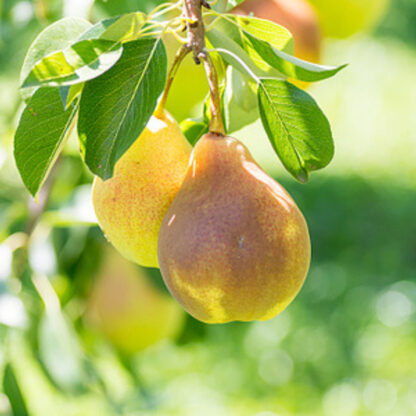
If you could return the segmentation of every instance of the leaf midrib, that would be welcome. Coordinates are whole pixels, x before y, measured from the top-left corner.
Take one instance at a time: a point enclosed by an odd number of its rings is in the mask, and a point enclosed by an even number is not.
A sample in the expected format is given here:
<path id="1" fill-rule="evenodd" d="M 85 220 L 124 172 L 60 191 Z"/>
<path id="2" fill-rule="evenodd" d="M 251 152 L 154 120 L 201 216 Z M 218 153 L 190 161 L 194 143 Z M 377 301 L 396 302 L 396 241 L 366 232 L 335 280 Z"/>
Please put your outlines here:
<path id="1" fill-rule="evenodd" d="M 271 106 L 273 112 L 276 116 L 280 123 L 283 129 L 286 133 L 288 140 L 295 154 L 299 164 L 303 170 L 305 168 L 303 161 L 304 162 L 294 144 L 292 141 L 292 136 L 289 132 L 289 131 L 284 122 L 277 108 L 275 110 L 275 107 L 271 98 L 261 79 L 259 79 L 259 83 L 261 86 Z"/>

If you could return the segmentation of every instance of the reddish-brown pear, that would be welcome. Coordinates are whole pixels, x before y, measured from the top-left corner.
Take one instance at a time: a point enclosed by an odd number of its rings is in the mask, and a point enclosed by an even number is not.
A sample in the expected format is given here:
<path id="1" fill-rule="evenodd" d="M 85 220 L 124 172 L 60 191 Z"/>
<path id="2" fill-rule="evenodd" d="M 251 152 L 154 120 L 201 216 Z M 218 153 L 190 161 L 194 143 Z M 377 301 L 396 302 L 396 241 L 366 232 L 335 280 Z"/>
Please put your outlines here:
<path id="1" fill-rule="evenodd" d="M 270 319 L 282 311 L 294 298 L 302 286 L 310 264 L 310 242 L 307 225 L 301 212 L 287 192 L 258 166 L 245 146 L 235 139 L 210 133 L 202 137 L 194 148 L 184 182 L 163 220 L 159 235 L 158 250 L 159 263 L 163 277 L 170 291 L 189 313 L 199 320 L 209 323 L 219 323 Z"/>

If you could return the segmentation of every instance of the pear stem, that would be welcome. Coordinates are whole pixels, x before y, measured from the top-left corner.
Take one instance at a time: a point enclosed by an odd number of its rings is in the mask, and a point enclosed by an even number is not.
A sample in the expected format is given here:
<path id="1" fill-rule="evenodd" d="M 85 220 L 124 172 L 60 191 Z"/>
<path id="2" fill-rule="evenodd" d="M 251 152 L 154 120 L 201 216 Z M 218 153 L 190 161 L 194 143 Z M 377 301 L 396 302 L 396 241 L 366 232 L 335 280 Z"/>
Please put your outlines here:
<path id="1" fill-rule="evenodd" d="M 194 61 L 198 66 L 203 59 L 205 70 L 207 75 L 211 98 L 211 109 L 210 131 L 220 135 L 225 135 L 225 130 L 222 117 L 221 104 L 217 72 L 211 57 L 205 49 L 205 28 L 202 15 L 202 7 L 211 8 L 206 0 L 185 0 L 184 5 L 183 14 L 186 19 L 188 35 L 188 48 L 193 51 Z"/>
<path id="2" fill-rule="evenodd" d="M 204 52 L 200 55 L 204 62 L 205 70 L 207 75 L 210 91 L 211 98 L 210 109 L 211 113 L 210 128 L 210 132 L 225 136 L 225 129 L 222 115 L 221 102 L 221 97 L 219 88 L 218 75 L 215 66 L 211 57 L 208 52 Z"/>
<path id="3" fill-rule="evenodd" d="M 163 115 L 170 90 L 175 77 L 181 64 L 183 60 L 191 51 L 191 50 L 187 45 L 183 45 L 178 51 L 175 57 L 171 67 L 169 71 L 167 79 L 167 83 L 162 96 L 154 113 L 155 117 L 159 118 Z"/>

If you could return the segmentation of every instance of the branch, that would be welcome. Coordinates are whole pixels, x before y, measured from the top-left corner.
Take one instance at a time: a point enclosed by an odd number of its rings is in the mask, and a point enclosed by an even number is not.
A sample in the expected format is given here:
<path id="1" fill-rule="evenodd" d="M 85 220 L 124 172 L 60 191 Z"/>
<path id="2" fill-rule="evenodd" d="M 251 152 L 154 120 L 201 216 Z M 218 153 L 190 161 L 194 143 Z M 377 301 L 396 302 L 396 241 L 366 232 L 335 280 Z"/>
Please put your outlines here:
<path id="1" fill-rule="evenodd" d="M 204 63 L 210 89 L 211 101 L 211 112 L 210 131 L 219 135 L 225 135 L 225 131 L 222 116 L 220 95 L 219 91 L 217 71 L 209 54 L 205 49 L 205 29 L 202 14 L 202 7 L 211 8 L 206 0 L 185 0 L 183 13 L 187 21 L 188 39 L 187 47 L 193 51 L 194 59 L 196 64 L 200 64 L 202 59 Z"/>
<path id="2" fill-rule="evenodd" d="M 183 12 L 187 22 L 188 40 L 188 47 L 193 50 L 194 58 L 196 64 L 200 64 L 200 58 L 199 56 L 203 51 L 205 47 L 205 29 L 202 16 L 202 8 L 203 2 L 200 0 L 185 0 L 184 7 L 184 12 Z M 203 3 L 206 5 L 206 2 Z"/>

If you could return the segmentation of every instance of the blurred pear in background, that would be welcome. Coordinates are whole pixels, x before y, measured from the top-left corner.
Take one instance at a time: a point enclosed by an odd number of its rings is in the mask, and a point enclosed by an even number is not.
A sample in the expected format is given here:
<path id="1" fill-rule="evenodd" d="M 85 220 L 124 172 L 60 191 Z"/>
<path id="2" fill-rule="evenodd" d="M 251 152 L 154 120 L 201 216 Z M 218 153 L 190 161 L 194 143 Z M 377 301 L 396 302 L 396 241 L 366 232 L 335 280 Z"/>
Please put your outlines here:
<path id="1" fill-rule="evenodd" d="M 274 319 L 264 322 L 205 325 L 188 316 L 165 289 L 158 270 L 141 268 L 123 259 L 107 242 L 92 216 L 91 187 L 93 177 L 79 157 L 76 134 L 71 138 L 58 166 L 48 206 L 32 238 L 30 262 L 34 277 L 17 278 L 12 272 L 13 250 L 33 214 L 29 196 L 22 183 L 13 160 L 13 137 L 20 111 L 18 76 L 28 46 L 45 26 L 63 17 L 64 9 L 62 0 L 0 0 L 0 414 L 6 416 L 24 415 L 95 416 L 412 416 L 416 414 L 416 208 L 416 4 L 415 0 L 309 0 L 320 16 L 324 36 L 321 62 L 330 65 L 349 63 L 348 67 L 333 79 L 310 85 L 310 91 L 330 121 L 336 145 L 335 159 L 328 168 L 315 174 L 307 185 L 298 184 L 284 171 L 258 121 L 232 134 L 246 145 L 260 166 L 287 189 L 308 220 L 313 249 L 310 275 L 295 302 Z M 92 10 L 92 21 L 136 10 L 149 11 L 164 0 L 97 0 Z M 73 362 L 62 354 L 74 347 L 82 368 L 82 391 L 67 392 L 57 383 L 56 374 L 68 377 L 76 371 L 59 372 Z M 188 97 L 182 97 L 180 85 L 170 104 L 176 114 L 188 115 Z M 43 284 L 60 309 L 48 311 L 33 282 Z M 204 72 L 188 57 L 190 70 L 182 79 L 185 87 L 192 83 L 195 67 L 204 83 Z M 196 92 L 197 83 L 191 90 L 198 116 L 207 90 Z M 78 1 L 66 0 L 68 14 L 77 12 Z M 61 323 L 71 342 L 54 329 Z M 46 16 L 36 10 L 38 4 L 46 5 Z M 127 355 L 131 362 L 129 370 L 122 360 Z M 326 14 L 334 18 L 324 25 Z M 146 391 L 147 401 L 139 391 Z"/>
<path id="2" fill-rule="evenodd" d="M 153 277 L 146 269 L 128 262 L 109 246 L 104 253 L 104 259 L 101 269 L 95 277 L 85 319 L 87 324 L 95 328 L 107 338 L 112 344 L 123 352 L 129 354 L 134 354 L 162 340 L 176 338 L 183 328 L 185 314 L 177 302 L 165 291 L 157 287 L 156 283 L 152 281 Z"/>
<path id="3" fill-rule="evenodd" d="M 167 103 L 167 109 L 175 118 L 179 122 L 186 118 L 194 117 L 202 115 L 202 103 L 208 93 L 208 85 L 203 64 L 198 65 L 194 62 L 192 54 L 188 54 L 182 62 L 171 88 Z M 171 66 L 177 51 L 181 46 L 181 43 L 172 35 L 169 34 L 164 36 L 164 40 L 168 55 L 169 67 Z"/>
<path id="4" fill-rule="evenodd" d="M 324 36 L 334 38 L 347 38 L 359 32 L 364 32 L 374 28 L 380 21 L 387 11 L 390 4 L 390 0 L 307 0 L 314 6 L 318 16 Z"/>

